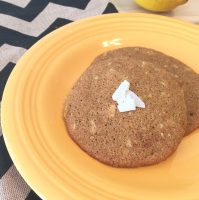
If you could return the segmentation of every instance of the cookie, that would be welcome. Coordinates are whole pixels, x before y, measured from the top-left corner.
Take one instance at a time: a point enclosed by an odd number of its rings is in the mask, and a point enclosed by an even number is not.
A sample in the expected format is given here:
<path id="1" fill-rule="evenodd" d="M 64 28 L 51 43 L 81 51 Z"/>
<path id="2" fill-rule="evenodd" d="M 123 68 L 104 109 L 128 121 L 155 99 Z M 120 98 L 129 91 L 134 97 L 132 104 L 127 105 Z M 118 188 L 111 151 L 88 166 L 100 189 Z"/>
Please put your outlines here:
<path id="1" fill-rule="evenodd" d="M 189 67 L 180 61 L 172 57 L 166 55 L 160 52 L 154 50 L 141 47 L 130 47 L 126 48 L 123 48 L 110 52 L 113 56 L 113 54 L 119 58 L 122 57 L 127 56 L 127 59 L 132 58 L 139 59 L 143 61 L 151 62 L 152 63 L 157 67 L 163 68 L 167 71 L 174 75 L 174 76 L 182 85 L 184 91 L 185 101 L 187 109 L 187 124 L 186 135 L 190 133 L 199 127 L 199 75 L 195 72 Z"/>
<path id="2" fill-rule="evenodd" d="M 97 57 L 90 66 L 81 76 L 75 84 L 66 100 L 64 115 L 67 129 L 70 136 L 78 146 L 95 159 L 114 167 L 137 167 L 155 164 L 164 160 L 175 151 L 177 147 L 184 135 L 187 124 L 186 119 L 186 109 L 183 90 L 177 81 L 167 72 L 161 68 L 154 67 L 150 62 L 145 62 L 131 58 L 121 57 L 120 59 L 112 53 L 108 52 Z M 143 109 L 139 108 L 134 111 L 121 113 L 118 111 L 116 103 L 111 99 L 112 95 L 116 89 L 123 80 L 128 80 L 130 83 L 130 90 L 134 91 L 144 102 L 146 107 Z"/>

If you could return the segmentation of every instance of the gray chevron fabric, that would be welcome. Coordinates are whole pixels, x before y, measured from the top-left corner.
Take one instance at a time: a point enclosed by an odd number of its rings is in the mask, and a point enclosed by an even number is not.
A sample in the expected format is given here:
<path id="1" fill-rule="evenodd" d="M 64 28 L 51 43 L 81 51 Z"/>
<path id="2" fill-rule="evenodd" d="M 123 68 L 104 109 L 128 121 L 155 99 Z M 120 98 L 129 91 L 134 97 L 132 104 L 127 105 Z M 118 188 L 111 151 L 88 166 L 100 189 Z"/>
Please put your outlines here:
<path id="1" fill-rule="evenodd" d="M 106 0 L 4 0 L 0 2 L 0 103 L 1 101 L 4 88 L 7 80 L 16 63 L 23 54 L 38 40 L 50 32 L 64 25 L 80 19 L 103 14 L 117 12 L 117 11 L 113 4 Z M 25 182 L 16 169 L 9 155 L 5 145 L 2 133 L 1 126 L 0 127 L 0 200 L 36 200 L 40 199 L 30 188 Z"/>

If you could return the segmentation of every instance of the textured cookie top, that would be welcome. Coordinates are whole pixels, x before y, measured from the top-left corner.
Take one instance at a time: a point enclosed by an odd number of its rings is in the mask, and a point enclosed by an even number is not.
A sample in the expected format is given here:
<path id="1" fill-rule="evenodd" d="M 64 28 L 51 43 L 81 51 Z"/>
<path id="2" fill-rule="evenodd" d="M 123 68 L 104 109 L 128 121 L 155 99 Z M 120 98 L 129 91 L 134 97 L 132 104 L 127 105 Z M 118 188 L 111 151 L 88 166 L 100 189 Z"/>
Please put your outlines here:
<path id="1" fill-rule="evenodd" d="M 110 52 L 108 52 L 97 57 L 87 70 L 83 74 L 76 83 L 72 89 L 66 101 L 65 114 L 65 120 L 69 134 L 74 141 L 85 151 L 93 157 L 104 163 L 118 167 L 135 167 L 153 164 L 166 159 L 170 154 L 174 152 L 184 135 L 186 126 L 186 111 L 184 99 L 184 94 L 182 89 L 178 83 L 169 73 L 162 69 L 156 67 L 150 63 L 132 58 L 121 57 L 119 58 Z M 128 80 L 131 85 L 131 89 L 145 102 L 146 108 L 130 112 L 120 113 L 116 108 L 116 104 L 111 97 L 114 91 L 123 80 Z"/>
<path id="2" fill-rule="evenodd" d="M 163 68 L 167 71 L 174 75 L 174 76 L 182 85 L 184 92 L 185 99 L 185 103 L 187 108 L 187 125 L 186 134 L 190 133 L 194 130 L 199 127 L 199 75 L 195 72 L 189 67 L 180 61 L 172 57 L 166 55 L 160 52 L 154 50 L 141 47 L 130 47 L 126 48 L 122 48 L 114 51 L 109 52 L 110 57 L 114 56 L 119 58 L 117 59 L 124 59 L 124 57 L 128 57 L 125 59 L 133 58 L 153 63 L 155 67 Z"/>

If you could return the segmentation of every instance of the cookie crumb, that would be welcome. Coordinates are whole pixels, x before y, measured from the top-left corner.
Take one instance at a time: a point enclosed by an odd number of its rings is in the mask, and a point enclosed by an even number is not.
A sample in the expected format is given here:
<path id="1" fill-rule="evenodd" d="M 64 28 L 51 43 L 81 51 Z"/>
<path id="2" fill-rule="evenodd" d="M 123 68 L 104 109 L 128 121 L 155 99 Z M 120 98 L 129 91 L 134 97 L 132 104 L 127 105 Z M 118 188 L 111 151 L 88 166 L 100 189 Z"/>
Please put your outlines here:
<path id="1" fill-rule="evenodd" d="M 126 142 L 126 147 L 127 147 L 131 148 L 132 146 L 131 140 L 129 138 Z"/>
<path id="2" fill-rule="evenodd" d="M 175 74 L 174 76 L 175 78 L 179 78 L 179 76 Z"/>
<path id="3" fill-rule="evenodd" d="M 74 131 L 76 128 L 76 124 L 74 123 L 72 127 Z"/>
<path id="4" fill-rule="evenodd" d="M 96 125 L 94 121 L 95 120 L 90 120 L 91 127 L 90 128 L 91 132 L 94 133 L 96 132 Z"/>
<path id="5" fill-rule="evenodd" d="M 163 86 L 167 86 L 167 84 L 163 81 L 161 81 L 161 83 Z"/>
<path id="6" fill-rule="evenodd" d="M 162 138 L 165 138 L 164 133 L 162 132 L 160 133 Z"/>
<path id="7" fill-rule="evenodd" d="M 115 112 L 116 108 L 115 104 L 111 104 L 109 108 L 109 114 L 108 112 L 109 116 L 110 118 L 111 116 L 111 118 L 115 116 Z"/>
<path id="8" fill-rule="evenodd" d="M 90 136 L 90 139 L 93 140 L 94 138 L 94 136 Z"/>
<path id="9" fill-rule="evenodd" d="M 144 61 L 142 61 L 141 67 L 145 66 L 146 64 L 146 62 Z"/>
<path id="10" fill-rule="evenodd" d="M 165 92 L 161 92 L 161 96 L 165 96 L 167 94 Z"/>
<path id="11" fill-rule="evenodd" d="M 165 126 L 162 124 L 160 124 L 160 128 L 163 128 Z"/>
<path id="12" fill-rule="evenodd" d="M 178 69 L 179 67 L 177 65 L 173 65 L 174 68 Z"/>

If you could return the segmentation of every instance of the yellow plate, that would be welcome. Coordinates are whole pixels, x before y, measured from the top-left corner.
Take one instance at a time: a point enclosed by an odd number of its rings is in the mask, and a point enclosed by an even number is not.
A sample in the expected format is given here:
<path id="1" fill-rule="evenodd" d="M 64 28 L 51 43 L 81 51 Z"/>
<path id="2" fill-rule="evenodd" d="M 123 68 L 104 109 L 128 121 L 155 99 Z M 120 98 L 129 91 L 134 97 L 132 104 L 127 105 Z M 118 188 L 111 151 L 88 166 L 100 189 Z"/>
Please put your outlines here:
<path id="1" fill-rule="evenodd" d="M 176 153 L 166 161 L 154 166 L 134 169 L 118 169 L 107 166 L 91 158 L 78 147 L 68 136 L 62 117 L 65 97 L 76 80 L 96 56 L 105 51 L 115 48 L 127 46 L 142 46 L 156 49 L 181 60 L 199 72 L 199 28 L 190 24 L 164 17 L 142 14 L 112 14 L 79 21 L 63 27 L 46 36 L 31 48 L 23 57 L 12 72 L 5 89 L 2 105 L 2 123 L 5 140 L 11 156 L 17 168 L 28 183 L 43 199 L 54 200 L 110 200 L 164 200 L 173 199 L 188 200 L 199 199 L 199 134 L 198 130 L 183 140 Z"/>

